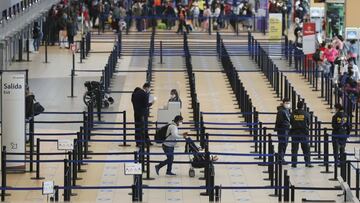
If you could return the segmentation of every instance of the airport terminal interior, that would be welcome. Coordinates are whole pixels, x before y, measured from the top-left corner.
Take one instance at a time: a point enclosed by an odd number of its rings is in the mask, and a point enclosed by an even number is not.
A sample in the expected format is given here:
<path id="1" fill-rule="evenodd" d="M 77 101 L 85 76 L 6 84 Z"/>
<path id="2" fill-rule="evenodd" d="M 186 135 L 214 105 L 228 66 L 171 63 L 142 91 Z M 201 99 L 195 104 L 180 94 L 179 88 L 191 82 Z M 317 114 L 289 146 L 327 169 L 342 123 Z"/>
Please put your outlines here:
<path id="1" fill-rule="evenodd" d="M 1 202 L 30 202 L 122 203 L 131 202 L 162 203 L 199 203 L 212 202 L 235 203 L 316 202 L 359 203 L 360 183 L 360 72 L 359 67 L 360 27 L 359 0 L 0 0 L 0 27 L 1 129 L 1 177 L 0 194 Z"/>

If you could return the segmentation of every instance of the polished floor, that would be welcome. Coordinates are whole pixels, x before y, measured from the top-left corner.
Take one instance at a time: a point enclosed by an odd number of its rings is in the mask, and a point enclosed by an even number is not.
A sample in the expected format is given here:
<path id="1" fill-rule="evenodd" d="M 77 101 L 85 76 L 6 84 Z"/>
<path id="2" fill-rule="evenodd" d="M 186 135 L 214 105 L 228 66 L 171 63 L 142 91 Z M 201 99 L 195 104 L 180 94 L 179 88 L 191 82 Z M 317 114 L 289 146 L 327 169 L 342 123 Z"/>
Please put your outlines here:
<path id="1" fill-rule="evenodd" d="M 70 98 L 70 74 L 72 67 L 72 54 L 67 50 L 54 46 L 49 48 L 48 63 L 44 63 L 44 51 L 42 47 L 39 54 L 30 54 L 31 62 L 13 63 L 9 69 L 29 69 L 30 88 L 47 111 L 74 111 L 79 112 L 86 109 L 81 99 L 85 89 L 83 83 L 88 80 L 99 80 L 100 72 L 76 72 L 74 98 Z M 215 34 L 196 33 L 189 35 L 189 46 L 194 70 L 199 70 L 195 74 L 198 97 L 203 112 L 238 112 L 234 96 L 216 55 Z M 182 36 L 169 32 L 160 32 L 155 38 L 156 49 L 159 49 L 160 40 L 163 44 L 164 55 L 162 65 L 159 56 L 155 54 L 153 65 L 154 70 L 164 70 L 154 72 L 152 92 L 158 99 L 151 109 L 151 121 L 156 121 L 157 109 L 165 105 L 171 89 L 178 89 L 183 102 L 182 113 L 186 121 L 191 121 L 191 101 L 183 53 Z M 130 35 L 123 35 L 123 47 L 124 53 L 117 66 L 117 71 L 136 70 L 140 72 L 117 72 L 112 80 L 112 91 L 131 91 L 145 82 L 146 72 L 148 58 L 147 54 L 150 38 L 150 32 L 138 33 L 130 32 Z M 279 103 L 263 74 L 259 72 L 254 62 L 247 55 L 231 56 L 238 71 L 245 70 L 252 72 L 241 72 L 239 76 L 259 112 L 275 112 Z M 215 169 L 215 185 L 232 186 L 268 186 L 269 182 L 262 179 L 267 177 L 262 166 L 254 165 L 219 165 Z M 131 176 L 124 176 L 123 163 L 109 163 L 90 163 L 84 167 L 87 171 L 78 175 L 83 179 L 76 183 L 81 186 L 127 186 L 132 184 L 133 180 Z M 144 202 L 155 203 L 171 202 L 186 203 L 208 202 L 208 198 L 200 195 L 201 190 L 159 189 L 144 190 Z M 203 186 L 205 181 L 197 179 L 203 175 L 197 169 L 195 179 L 188 176 L 189 164 L 178 164 L 174 166 L 175 177 L 167 177 L 164 170 L 157 176 L 151 164 L 151 175 L 155 180 L 144 180 L 144 184 L 151 186 Z M 295 169 L 285 166 L 289 173 L 293 184 L 299 186 L 330 187 L 339 183 L 327 180 L 334 175 L 320 173 L 324 168 L 316 165 L 312 170 L 301 166 Z M 330 121 L 333 112 L 318 98 L 320 92 L 314 92 L 297 73 L 285 73 L 297 91 L 304 97 L 315 114 L 323 121 Z M 72 202 L 89 202 L 104 203 L 131 202 L 130 190 L 101 189 L 103 190 L 73 190 L 77 195 L 71 198 Z M 235 189 L 237 190 L 222 190 L 222 202 L 227 203 L 240 202 L 263 203 L 278 202 L 277 198 L 269 196 L 274 190 Z M 108 53 L 90 53 L 89 57 L 81 63 L 76 55 L 75 70 L 101 70 L 107 62 Z M 296 202 L 300 202 L 304 198 L 312 200 L 335 200 L 342 203 L 342 197 L 338 197 L 339 191 L 323 191 L 299 190 L 296 194 Z M 126 111 L 128 123 L 133 121 L 133 112 L 129 93 L 114 93 L 115 102 L 107 111 Z M 41 176 L 48 180 L 54 180 L 57 185 L 63 185 L 63 165 L 59 163 L 41 163 Z M 41 195 L 41 191 L 10 191 L 11 196 L 6 197 L 7 202 L 46 202 L 47 198 Z M 210 152 L 248 153 L 252 151 L 250 143 L 211 143 Z M 79 124 L 39 124 L 35 125 L 36 133 L 76 133 L 79 129 Z M 30 180 L 34 173 L 8 174 L 8 185 L 15 187 L 40 187 L 43 180 Z M 91 151 L 96 152 L 132 152 L 136 150 L 134 144 L 130 147 L 121 147 L 118 142 L 91 143 Z M 98 36 L 95 32 L 92 45 L 92 51 L 111 51 L 115 36 L 110 33 Z M 203 119 L 207 122 L 218 122 L 227 123 L 244 122 L 238 115 L 205 115 Z M 48 120 L 74 121 L 82 119 L 82 115 L 61 115 L 45 114 L 37 117 L 39 121 Z M 225 46 L 231 46 L 246 43 L 246 35 L 238 36 L 228 32 L 224 38 Z M 254 162 L 253 156 L 232 156 L 218 155 L 221 162 Z M 247 138 L 226 137 L 225 134 L 233 133 L 244 134 L 249 132 L 237 130 L 229 131 L 207 130 L 211 133 L 224 134 L 216 139 L 227 140 L 251 140 Z M 92 156 L 92 160 L 121 160 L 133 157 L 121 155 Z M 41 152 L 57 152 L 55 143 L 43 143 Z M 103 121 L 122 121 L 122 115 L 103 115 Z M 261 115 L 259 119 L 263 122 L 274 122 L 274 116 Z M 95 136 L 96 139 L 116 140 L 123 139 L 118 136 Z M 282 59 L 277 59 L 278 66 L 284 69 L 292 69 L 292 67 L 287 67 Z M 64 158 L 64 156 L 48 156 L 41 159 L 55 160 Z M 35 136 L 42 139 L 59 139 L 59 136 Z M 100 130 L 96 133 L 117 133 L 117 130 Z M 150 152 L 162 152 L 161 147 L 153 146 Z M 175 148 L 177 152 L 184 152 L 184 143 Z M 188 157 L 179 155 L 174 159 L 187 161 Z M 165 156 L 154 156 L 153 160 L 162 160 Z M 106 127 L 117 127 L 120 125 L 106 125 Z M 76 138 L 70 135 L 66 138 Z M 100 124 L 96 127 L 105 127 Z"/>

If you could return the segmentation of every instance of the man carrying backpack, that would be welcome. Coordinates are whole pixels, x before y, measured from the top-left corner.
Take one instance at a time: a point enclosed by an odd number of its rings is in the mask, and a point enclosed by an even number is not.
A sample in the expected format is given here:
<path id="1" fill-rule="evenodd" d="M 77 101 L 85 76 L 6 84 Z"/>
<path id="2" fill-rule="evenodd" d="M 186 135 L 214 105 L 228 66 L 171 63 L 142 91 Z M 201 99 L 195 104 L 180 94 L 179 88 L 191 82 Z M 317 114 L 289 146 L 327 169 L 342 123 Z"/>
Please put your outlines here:
<path id="1" fill-rule="evenodd" d="M 178 127 L 183 121 L 183 120 L 182 116 L 178 115 L 179 116 L 176 116 L 172 122 L 165 126 L 166 127 L 167 127 L 166 135 L 163 142 L 162 146 L 163 150 L 166 155 L 167 159 L 161 162 L 157 165 L 155 165 L 155 169 L 158 176 L 159 175 L 159 171 L 163 166 L 167 165 L 167 170 L 166 175 L 172 176 L 176 175 L 176 174 L 172 172 L 172 166 L 174 158 L 174 149 L 177 143 L 176 140 L 186 138 L 187 134 L 188 133 L 183 133 L 183 136 L 179 135 L 178 128 Z"/>

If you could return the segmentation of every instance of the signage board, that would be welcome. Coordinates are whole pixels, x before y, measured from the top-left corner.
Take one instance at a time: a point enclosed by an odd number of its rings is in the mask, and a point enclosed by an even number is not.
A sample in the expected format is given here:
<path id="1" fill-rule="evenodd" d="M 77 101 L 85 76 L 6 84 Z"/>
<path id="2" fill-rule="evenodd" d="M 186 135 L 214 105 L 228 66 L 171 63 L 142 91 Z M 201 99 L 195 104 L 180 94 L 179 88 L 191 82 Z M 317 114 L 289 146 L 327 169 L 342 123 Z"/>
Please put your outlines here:
<path id="1" fill-rule="evenodd" d="M 1 101 L 1 108 L 2 126 L 1 130 L 2 134 L 1 138 L 2 146 L 6 146 L 6 151 L 12 153 L 25 153 L 25 72 L 2 72 L 1 92 L 2 96 Z M 25 162 L 12 162 L 7 164 L 8 167 L 15 167 L 18 169 L 25 169 Z M 25 155 L 8 155 L 6 160 L 25 160 Z"/>
<path id="2" fill-rule="evenodd" d="M 282 37 L 282 14 L 280 13 L 270 13 L 269 16 L 269 39 L 279 39 L 279 41 Z"/>
<path id="3" fill-rule="evenodd" d="M 305 55 L 315 53 L 316 49 L 316 27 L 315 23 L 304 23 L 303 26 L 303 51 Z"/>
<path id="4" fill-rule="evenodd" d="M 73 142 L 75 141 L 68 139 L 59 139 L 57 143 L 57 146 L 58 150 L 73 150 Z"/>
<path id="5" fill-rule="evenodd" d="M 142 167 L 141 163 L 125 163 L 124 166 L 124 174 L 127 175 L 141 175 L 142 173 Z"/>

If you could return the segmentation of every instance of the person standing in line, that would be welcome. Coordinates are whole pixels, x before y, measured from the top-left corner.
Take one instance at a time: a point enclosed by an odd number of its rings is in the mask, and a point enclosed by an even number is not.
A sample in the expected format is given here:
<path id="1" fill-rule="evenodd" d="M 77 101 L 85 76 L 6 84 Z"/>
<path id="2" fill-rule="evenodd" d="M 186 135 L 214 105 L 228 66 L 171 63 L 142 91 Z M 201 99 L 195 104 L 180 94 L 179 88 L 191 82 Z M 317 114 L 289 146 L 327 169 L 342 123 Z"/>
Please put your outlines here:
<path id="1" fill-rule="evenodd" d="M 34 53 L 38 53 L 40 45 L 40 42 L 42 39 L 43 34 L 42 33 L 39 25 L 38 22 L 34 22 L 34 25 L 32 33 L 33 35 L 33 41 Z"/>
<path id="2" fill-rule="evenodd" d="M 138 87 L 133 91 L 131 100 L 133 105 L 134 114 L 135 130 L 135 134 L 136 146 L 139 147 L 141 146 L 141 142 L 145 142 L 150 145 L 149 139 L 146 135 L 145 130 L 145 123 L 148 110 L 148 107 L 152 105 L 152 103 L 149 103 L 149 99 L 150 85 L 149 83 L 145 83 L 142 89 Z"/>
<path id="3" fill-rule="evenodd" d="M 335 163 L 336 165 L 340 166 L 339 157 L 342 158 L 340 157 L 346 156 L 345 150 L 347 139 L 350 133 L 351 126 L 349 122 L 348 121 L 348 116 L 344 111 L 344 109 L 341 104 L 335 104 L 336 113 L 335 114 L 332 118 L 332 129 L 333 127 L 332 134 L 332 139 L 333 151 Z M 340 150 L 340 155 L 339 153 Z"/>
<path id="4" fill-rule="evenodd" d="M 285 154 L 288 142 L 288 135 L 290 127 L 290 107 L 291 109 L 290 100 L 287 98 L 283 98 L 281 105 L 276 109 L 278 110 L 276 118 L 275 130 L 277 131 L 278 141 L 279 141 L 278 146 L 278 152 L 280 160 L 284 165 L 285 163 L 284 156 Z"/>
<path id="5" fill-rule="evenodd" d="M 186 132 L 181 135 L 183 136 L 179 135 L 178 127 L 182 124 L 183 120 L 182 116 L 178 115 L 174 119 L 169 125 L 167 130 L 166 137 L 162 146 L 163 150 L 166 155 L 167 159 L 161 162 L 157 165 L 155 165 L 155 169 L 158 176 L 160 170 L 163 166 L 167 165 L 167 170 L 166 175 L 173 176 L 177 175 L 176 174 L 172 172 L 172 166 L 174 159 L 174 149 L 177 143 L 176 141 L 180 139 L 186 138 L 187 134 Z"/>
<path id="6" fill-rule="evenodd" d="M 293 163 L 290 165 L 294 168 L 298 167 L 297 166 L 297 159 L 299 144 L 300 143 L 303 152 L 305 163 L 306 161 L 306 167 L 310 167 L 309 168 L 313 167 L 310 163 L 310 154 L 309 137 L 309 133 L 310 117 L 309 113 L 304 110 L 304 104 L 301 100 L 297 104 L 297 109 L 292 112 L 290 119 L 291 129 L 289 135 L 290 133 L 292 143 L 291 144 L 292 158 L 291 162 Z"/>

